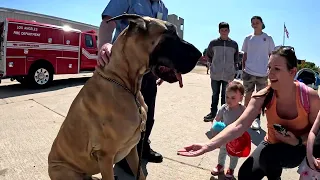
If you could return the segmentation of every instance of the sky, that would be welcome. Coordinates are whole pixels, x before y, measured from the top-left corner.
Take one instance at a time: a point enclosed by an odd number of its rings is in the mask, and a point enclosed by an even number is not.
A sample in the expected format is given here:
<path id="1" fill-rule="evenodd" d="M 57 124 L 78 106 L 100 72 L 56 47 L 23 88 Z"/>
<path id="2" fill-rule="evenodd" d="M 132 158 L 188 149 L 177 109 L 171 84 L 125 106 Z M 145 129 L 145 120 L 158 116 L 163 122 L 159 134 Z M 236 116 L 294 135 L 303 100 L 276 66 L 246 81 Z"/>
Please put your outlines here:
<path id="1" fill-rule="evenodd" d="M 320 7 L 320 0 L 268 0 L 258 3 L 258 0 L 196 0 L 163 0 L 169 10 L 169 14 L 176 14 L 184 19 L 184 39 L 193 44 L 202 52 L 208 45 L 212 39 L 219 37 L 218 28 L 218 24 L 223 21 L 230 23 L 230 38 L 236 41 L 241 49 L 244 38 L 253 31 L 250 21 L 251 17 L 255 15 L 261 16 L 266 26 L 264 32 L 272 36 L 276 45 L 282 45 L 283 41 L 284 22 L 289 33 L 289 39 L 285 38 L 285 45 L 289 45 L 294 47 L 298 58 L 313 62 L 320 67 L 320 49 L 319 45 L 320 41 L 320 36 L 316 33 L 320 33 L 320 11 L 316 9 Z M 49 1 L 37 0 L 0 0 L 0 7 L 4 7 L 34 12 L 68 19 L 99 26 L 101 19 L 101 13 L 110 0 L 53 0 Z"/>

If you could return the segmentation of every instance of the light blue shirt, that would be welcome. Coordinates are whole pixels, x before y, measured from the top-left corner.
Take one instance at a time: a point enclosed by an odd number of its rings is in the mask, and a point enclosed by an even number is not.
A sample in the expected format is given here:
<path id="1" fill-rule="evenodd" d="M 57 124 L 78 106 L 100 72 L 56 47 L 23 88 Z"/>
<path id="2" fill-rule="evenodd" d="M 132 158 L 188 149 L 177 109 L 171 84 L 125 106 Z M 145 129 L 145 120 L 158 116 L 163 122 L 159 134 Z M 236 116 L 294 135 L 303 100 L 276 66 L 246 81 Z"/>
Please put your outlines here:
<path id="1" fill-rule="evenodd" d="M 147 16 L 155 18 L 157 17 L 158 12 L 163 14 L 162 16 L 162 20 L 166 20 L 167 22 L 168 14 L 168 10 L 165 6 L 163 2 L 161 0 L 152 2 L 151 0 L 110 0 L 110 1 L 104 10 L 102 14 L 102 17 L 107 16 L 114 17 L 120 15 L 124 13 L 141 15 L 142 16 Z M 124 20 L 117 20 L 116 23 L 116 31 L 112 41 L 112 44 L 118 36 L 128 25 L 128 21 Z"/>

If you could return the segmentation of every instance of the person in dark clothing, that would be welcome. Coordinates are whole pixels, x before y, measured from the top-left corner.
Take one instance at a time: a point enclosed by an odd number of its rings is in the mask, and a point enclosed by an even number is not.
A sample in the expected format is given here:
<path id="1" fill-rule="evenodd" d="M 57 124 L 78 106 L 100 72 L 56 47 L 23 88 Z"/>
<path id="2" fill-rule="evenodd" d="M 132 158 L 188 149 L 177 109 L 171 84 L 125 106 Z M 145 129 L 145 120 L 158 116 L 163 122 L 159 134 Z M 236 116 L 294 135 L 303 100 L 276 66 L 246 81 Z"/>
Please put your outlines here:
<path id="1" fill-rule="evenodd" d="M 206 61 L 207 74 L 209 74 L 210 67 L 211 63 L 209 62 L 207 56 L 206 55 L 207 51 L 207 47 L 203 52 L 203 57 Z"/>
<path id="2" fill-rule="evenodd" d="M 144 141 L 140 140 L 138 145 L 137 146 L 139 155 L 141 150 L 141 146 L 143 145 L 143 151 L 146 152 L 151 152 L 149 153 L 143 153 L 142 157 L 145 159 L 149 160 L 150 162 L 154 162 L 159 163 L 163 161 L 162 155 L 152 150 L 150 146 L 150 142 L 149 138 L 154 124 L 154 119 L 155 107 L 157 91 L 157 79 L 153 74 L 152 72 L 145 74 L 142 80 L 141 91 L 141 92 L 148 107 L 147 117 L 146 128 L 145 134 Z"/>
<path id="3" fill-rule="evenodd" d="M 235 79 L 240 79 L 241 81 L 242 77 L 242 65 L 241 60 L 238 64 L 237 62 L 237 68 L 235 76 Z"/>

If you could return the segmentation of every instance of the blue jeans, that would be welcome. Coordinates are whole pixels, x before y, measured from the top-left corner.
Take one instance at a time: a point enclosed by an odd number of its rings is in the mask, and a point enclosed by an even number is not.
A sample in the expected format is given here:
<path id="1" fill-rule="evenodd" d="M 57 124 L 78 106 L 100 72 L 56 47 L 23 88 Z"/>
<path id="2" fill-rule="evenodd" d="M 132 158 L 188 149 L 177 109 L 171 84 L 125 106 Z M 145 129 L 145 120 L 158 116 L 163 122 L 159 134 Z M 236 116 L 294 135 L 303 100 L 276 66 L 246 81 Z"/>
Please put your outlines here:
<path id="1" fill-rule="evenodd" d="M 222 84 L 221 93 L 221 105 L 225 104 L 225 95 L 226 87 L 228 83 L 228 82 L 220 80 L 219 81 L 215 80 L 211 80 L 211 86 L 213 94 L 212 95 L 211 109 L 211 113 L 215 116 L 217 112 L 218 108 L 219 98 L 220 92 L 220 88 Z"/>

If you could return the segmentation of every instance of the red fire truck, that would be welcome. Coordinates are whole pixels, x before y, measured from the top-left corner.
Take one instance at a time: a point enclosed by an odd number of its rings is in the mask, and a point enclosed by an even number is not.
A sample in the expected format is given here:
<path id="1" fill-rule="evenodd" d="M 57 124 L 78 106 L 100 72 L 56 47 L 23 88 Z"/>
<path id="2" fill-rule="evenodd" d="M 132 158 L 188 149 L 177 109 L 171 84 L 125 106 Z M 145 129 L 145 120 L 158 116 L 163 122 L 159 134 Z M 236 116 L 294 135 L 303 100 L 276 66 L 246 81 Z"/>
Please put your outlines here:
<path id="1" fill-rule="evenodd" d="M 11 80 L 16 80 L 31 87 L 41 88 L 48 87 L 53 80 L 53 74 L 75 74 L 83 72 L 93 71 L 97 63 L 96 61 L 97 55 L 97 35 L 94 30 L 84 32 L 68 27 L 64 27 L 30 21 L 7 18 L 4 22 L 0 22 L 0 83 L 2 78 L 11 78 Z"/>

